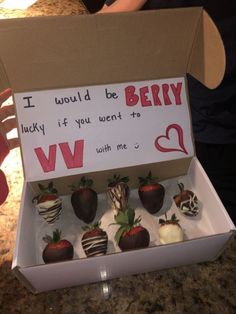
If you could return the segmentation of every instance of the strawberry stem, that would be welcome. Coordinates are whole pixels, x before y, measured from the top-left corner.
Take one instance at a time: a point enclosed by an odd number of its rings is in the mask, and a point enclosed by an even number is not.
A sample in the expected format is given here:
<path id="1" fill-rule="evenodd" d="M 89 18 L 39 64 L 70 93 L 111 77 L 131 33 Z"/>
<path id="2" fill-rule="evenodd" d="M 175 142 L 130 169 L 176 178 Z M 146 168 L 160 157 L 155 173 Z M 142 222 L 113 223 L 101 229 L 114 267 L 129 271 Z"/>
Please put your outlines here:
<path id="1" fill-rule="evenodd" d="M 153 177 L 151 171 L 149 171 L 148 175 L 145 177 L 138 177 L 140 185 L 142 186 L 152 184 L 156 184 L 158 179 L 157 177 Z"/>
<path id="2" fill-rule="evenodd" d="M 108 185 L 113 186 L 114 186 L 122 182 L 124 183 L 128 183 L 129 181 L 129 177 L 125 176 L 127 177 L 121 177 L 120 175 L 114 174 L 113 177 L 108 179 Z"/>
<path id="3" fill-rule="evenodd" d="M 36 201 L 38 202 L 42 196 L 51 195 L 57 195 L 58 192 L 56 188 L 54 188 L 52 180 L 47 186 L 42 185 L 44 184 L 39 183 L 38 185 L 40 192 L 40 194 L 36 195 L 32 200 L 32 202 Z"/>
<path id="4" fill-rule="evenodd" d="M 179 222 L 179 221 L 176 216 L 177 215 L 173 214 L 172 215 L 170 219 L 167 218 L 167 214 L 165 212 L 165 218 L 167 219 L 163 220 L 165 219 L 159 219 L 159 224 L 163 225 L 166 224 L 172 224 L 170 223 L 174 224 L 178 224 Z"/>
<path id="5" fill-rule="evenodd" d="M 180 182 L 179 184 L 178 182 L 178 186 L 180 190 L 180 192 L 183 192 L 184 190 L 184 184 Z"/>
<path id="6" fill-rule="evenodd" d="M 116 222 L 109 225 L 120 225 L 120 227 L 116 233 L 115 238 L 115 239 L 117 243 L 118 244 L 123 233 L 126 233 L 132 230 L 135 226 L 139 225 L 141 221 L 141 217 L 139 215 L 139 217 L 135 219 L 135 212 L 133 208 L 129 208 L 129 207 L 125 209 L 127 210 L 121 211 L 114 217 L 114 218 Z"/>
<path id="7" fill-rule="evenodd" d="M 61 231 L 59 229 L 55 229 L 57 230 L 53 231 L 53 243 L 56 243 L 60 241 L 61 237 Z"/>
<path id="8" fill-rule="evenodd" d="M 45 237 L 43 237 L 43 241 L 49 244 L 50 243 L 58 243 L 60 241 L 61 237 L 61 231 L 59 229 L 55 229 L 57 230 L 53 231 L 53 235 L 52 237 L 48 235 L 45 235 Z"/>
<path id="9" fill-rule="evenodd" d="M 89 179 L 84 176 L 82 176 L 80 180 L 77 184 L 68 186 L 70 187 L 72 191 L 76 191 L 80 189 L 81 188 L 91 188 L 93 184 L 93 180 L 91 179 Z"/>
<path id="10" fill-rule="evenodd" d="M 87 225 L 82 227 L 83 230 L 86 231 L 97 229 L 99 229 L 101 224 L 101 221 L 99 221 L 95 222 L 95 223 L 91 225 Z"/>

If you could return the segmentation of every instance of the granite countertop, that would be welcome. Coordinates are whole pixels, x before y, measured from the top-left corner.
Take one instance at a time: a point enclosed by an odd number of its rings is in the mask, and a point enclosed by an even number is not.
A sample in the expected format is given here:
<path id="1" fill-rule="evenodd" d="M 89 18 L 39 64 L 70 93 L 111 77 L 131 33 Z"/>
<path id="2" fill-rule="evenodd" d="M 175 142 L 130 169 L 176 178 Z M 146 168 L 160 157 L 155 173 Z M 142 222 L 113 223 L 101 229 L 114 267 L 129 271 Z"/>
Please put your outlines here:
<path id="1" fill-rule="evenodd" d="M 81 0 L 62 0 L 58 1 L 54 0 L 25 0 L 19 1 L 5 0 L 0 0 L 0 18 L 13 18 L 30 17 L 37 16 L 68 15 L 85 14 L 89 12 L 87 11 Z M 24 10 L 24 6 L 20 3 L 34 3 Z M 13 8 L 10 8 L 10 4 L 13 4 Z M 8 3 L 5 6 L 4 3 Z"/>
<path id="2" fill-rule="evenodd" d="M 23 179 L 22 168 L 19 149 L 15 149 L 7 158 L 2 167 L 8 175 L 10 190 L 9 198 L 0 209 L 0 314 L 11 313 L 33 314 L 49 313 L 62 314 L 71 313 L 105 314 L 120 313 L 188 313 L 226 313 L 236 313 L 236 240 L 235 236 L 222 255 L 215 261 L 131 276 L 116 279 L 101 283 L 97 283 L 42 293 L 38 295 L 33 295 L 15 278 L 11 270 L 12 260 Z M 0 8 L 0 18 L 8 18 L 47 15 L 55 15 L 86 14 L 87 12 L 83 5 L 77 0 L 46 1 L 40 0 L 26 10 L 13 10 Z M 0 0 L 0 6 L 4 2 Z"/>

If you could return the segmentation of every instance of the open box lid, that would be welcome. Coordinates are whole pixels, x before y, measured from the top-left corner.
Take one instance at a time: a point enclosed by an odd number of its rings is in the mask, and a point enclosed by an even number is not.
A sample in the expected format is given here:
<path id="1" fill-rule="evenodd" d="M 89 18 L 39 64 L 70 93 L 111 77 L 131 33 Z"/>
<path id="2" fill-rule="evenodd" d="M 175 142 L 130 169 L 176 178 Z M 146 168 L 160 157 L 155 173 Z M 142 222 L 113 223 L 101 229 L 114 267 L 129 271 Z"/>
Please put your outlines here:
<path id="1" fill-rule="evenodd" d="M 146 86 L 150 89 L 153 84 L 162 89 L 165 84 L 178 91 L 179 86 L 183 86 L 179 95 L 173 95 L 175 102 L 180 95 L 183 103 L 187 105 L 185 82 L 186 72 L 191 74 L 209 88 L 216 88 L 223 78 L 225 67 L 225 53 L 221 38 L 213 22 L 202 8 L 185 8 L 166 10 L 116 14 L 31 18 L 0 21 L 0 54 L 2 62 L 0 69 L 3 77 L 7 77 L 14 92 L 21 140 L 25 175 L 28 180 L 40 180 L 73 174 L 99 170 L 126 167 L 141 163 L 142 155 L 154 156 L 148 149 L 140 155 L 140 159 L 132 156 L 138 156 L 137 152 L 117 157 L 114 163 L 109 164 L 115 154 L 106 159 L 104 155 L 98 163 L 104 165 L 96 167 L 94 159 L 86 166 L 81 159 L 81 153 L 84 148 L 83 132 L 81 126 L 77 131 L 76 138 L 70 133 L 60 132 L 60 142 L 55 142 L 55 135 L 60 128 L 66 113 L 72 111 L 68 105 L 56 118 L 49 99 L 62 99 L 73 97 L 77 92 L 77 99 L 80 103 L 75 120 L 92 118 L 88 115 L 94 113 L 94 107 L 97 114 L 117 120 L 124 120 L 124 113 L 114 104 L 125 102 L 125 95 L 118 103 L 113 96 L 113 111 L 109 110 L 108 98 L 115 90 L 115 96 L 127 87 L 133 86 L 138 90 Z M 117 140 L 121 136 L 118 130 L 126 129 L 132 132 L 138 129 L 144 130 L 143 140 L 150 135 L 144 126 L 163 123 L 166 117 L 173 116 L 183 120 L 184 126 L 178 129 L 178 123 L 167 121 L 164 132 L 166 139 L 169 135 L 168 126 L 173 126 L 180 149 L 171 152 L 172 156 L 148 158 L 143 161 L 146 163 L 190 157 L 194 154 L 191 138 L 191 125 L 188 111 L 184 105 L 181 113 L 175 112 L 162 115 L 153 112 L 153 108 L 159 104 L 153 104 L 150 113 L 141 124 L 136 125 L 132 124 L 129 130 L 129 123 L 117 126 L 115 134 Z M 57 164 L 62 164 L 66 154 L 77 167 L 71 166 L 51 168 L 50 157 L 58 147 L 65 152 Z M 43 132 L 44 123 L 36 120 L 43 115 L 51 125 L 51 132 L 46 136 L 29 138 L 29 121 L 34 130 L 41 127 Z M 87 128 L 86 135 L 95 138 L 98 142 L 96 149 L 109 149 L 109 143 L 103 139 L 104 133 L 96 129 L 98 123 L 94 123 L 92 131 Z M 32 98 L 40 105 L 40 110 L 26 113 L 22 108 L 31 107 Z M 106 127 L 105 134 L 113 134 L 114 128 Z M 101 97 L 101 89 L 105 93 L 107 104 Z M 42 162 L 47 162 L 50 169 L 42 168 Z M 85 100 L 96 99 L 90 107 Z M 133 137 L 133 145 L 140 144 L 138 139 Z M 57 131 L 53 126 L 53 117 L 57 122 Z M 146 110 L 142 107 L 137 113 L 141 114 Z M 87 155 L 93 155 L 90 145 Z M 163 133 L 156 133 L 156 140 Z M 39 164 L 39 154 L 41 154 L 41 168 Z M 185 138 L 180 136 L 183 129 Z M 71 115 L 76 114 L 73 108 Z M 77 160 L 73 159 L 77 153 Z M 38 160 L 33 161 L 32 156 Z"/>

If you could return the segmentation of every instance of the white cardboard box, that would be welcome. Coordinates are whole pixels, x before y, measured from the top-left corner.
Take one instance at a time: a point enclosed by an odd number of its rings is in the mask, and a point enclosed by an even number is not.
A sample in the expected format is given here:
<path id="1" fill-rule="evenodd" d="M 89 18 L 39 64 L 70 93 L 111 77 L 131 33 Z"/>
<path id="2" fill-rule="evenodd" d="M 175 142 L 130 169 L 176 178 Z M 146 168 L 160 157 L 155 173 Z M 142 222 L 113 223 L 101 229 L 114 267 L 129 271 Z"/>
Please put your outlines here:
<path id="1" fill-rule="evenodd" d="M 34 293 L 113 278 L 126 275 L 212 260 L 219 256 L 235 230 L 234 226 L 209 180 L 194 154 L 186 84 L 186 73 L 190 73 L 209 88 L 215 88 L 223 78 L 225 66 L 224 48 L 218 32 L 208 15 L 200 7 L 189 9 L 166 10 L 125 14 L 39 18 L 1 21 L 0 39 L 3 44 L 0 49 L 2 77 L 8 78 L 14 92 L 22 150 L 25 179 L 18 225 L 15 253 L 12 267 L 17 277 Z M 132 190 L 130 202 L 142 217 L 142 224 L 150 230 L 151 238 L 150 248 L 120 253 L 113 239 L 115 229 L 108 227 L 113 215 L 106 201 L 105 192 L 108 177 L 117 172 L 129 176 Z M 101 257 L 85 258 L 80 242 L 83 224 L 74 214 L 71 208 L 68 185 L 76 181 L 84 173 L 94 180 L 96 189 L 99 194 L 99 206 L 96 219 L 100 218 L 109 235 L 108 254 Z M 46 183 L 52 180 L 64 199 L 63 212 L 59 221 L 52 228 L 40 219 L 32 203 L 32 199 L 37 193 L 37 183 Z M 150 169 L 165 186 L 167 193 L 163 207 L 160 212 L 152 216 L 142 209 L 137 197 L 137 177 L 147 174 Z M 45 232 L 49 232 L 59 226 L 64 236 L 72 241 L 75 249 L 74 260 L 55 264 L 44 264 L 41 257 L 43 246 L 41 239 Z M 158 219 L 166 211 L 176 213 L 185 232 L 184 242 L 160 246 L 158 235 Z M 200 215 L 195 219 L 188 219 L 179 213 L 172 200 L 179 180 L 196 193 L 200 201 Z M 136 105 L 125 91 L 132 86 L 139 95 Z M 18 60 L 14 57 L 17 46 Z M 2 80 L 3 87 L 8 85 Z"/>

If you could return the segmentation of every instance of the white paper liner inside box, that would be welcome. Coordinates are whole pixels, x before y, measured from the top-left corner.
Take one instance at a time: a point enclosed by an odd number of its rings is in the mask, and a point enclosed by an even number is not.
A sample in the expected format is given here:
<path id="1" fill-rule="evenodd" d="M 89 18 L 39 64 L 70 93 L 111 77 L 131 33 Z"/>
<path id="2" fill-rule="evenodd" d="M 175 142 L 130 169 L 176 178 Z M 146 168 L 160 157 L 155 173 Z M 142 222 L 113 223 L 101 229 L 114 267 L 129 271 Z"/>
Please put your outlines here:
<path id="1" fill-rule="evenodd" d="M 135 217 L 142 216 L 141 225 L 149 231 L 150 235 L 150 246 L 156 246 L 161 245 L 158 232 L 159 228 L 159 218 L 165 218 L 165 212 L 169 220 L 174 212 L 184 232 L 184 241 L 211 235 L 216 234 L 211 223 L 211 218 L 209 215 L 208 209 L 201 201 L 201 196 L 192 185 L 188 176 L 184 176 L 160 182 L 165 188 L 165 197 L 162 209 L 157 213 L 153 215 L 149 214 L 143 207 L 139 199 L 137 189 L 131 191 L 129 201 L 129 205 L 135 209 Z M 46 245 L 42 238 L 47 234 L 51 235 L 54 230 L 58 228 L 62 231 L 62 238 L 70 241 L 74 247 L 74 259 L 79 258 L 86 258 L 81 243 L 81 239 L 84 232 L 82 227 L 86 225 L 83 221 L 79 220 L 74 213 L 70 200 L 70 195 L 62 197 L 63 205 L 62 213 L 58 221 L 51 225 L 46 222 L 36 213 L 35 227 L 36 231 L 35 233 L 36 263 L 43 264 L 42 253 Z M 119 226 L 109 224 L 114 223 L 114 211 L 109 206 L 106 193 L 98 194 L 98 210 L 94 222 L 101 220 L 101 227 L 108 233 L 108 247 L 107 254 L 122 252 L 117 245 L 114 238 L 116 232 Z M 179 188 L 177 183 L 183 182 L 186 189 L 192 190 L 197 196 L 199 201 L 199 214 L 195 217 L 190 218 L 182 214 L 173 201 L 173 196 L 179 193 Z"/>

